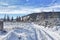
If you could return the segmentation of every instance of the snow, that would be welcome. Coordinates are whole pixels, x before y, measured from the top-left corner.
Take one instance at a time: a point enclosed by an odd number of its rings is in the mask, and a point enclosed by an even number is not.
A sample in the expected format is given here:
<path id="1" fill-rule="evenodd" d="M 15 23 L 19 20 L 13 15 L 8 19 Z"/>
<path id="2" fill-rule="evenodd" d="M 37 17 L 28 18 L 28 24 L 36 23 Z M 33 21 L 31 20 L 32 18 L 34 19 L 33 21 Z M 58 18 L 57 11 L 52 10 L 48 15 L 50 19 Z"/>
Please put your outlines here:
<path id="1" fill-rule="evenodd" d="M 23 23 L 19 25 L 22 27 L 14 29 L 13 28 L 10 32 L 9 30 L 8 33 L 0 35 L 0 40 L 60 40 L 60 31 L 59 33 L 60 29 L 60 26 L 56 26 L 52 28 L 47 28 L 49 27 L 45 28 L 44 27 L 44 26 L 39 25 L 32 23 Z M 1 32 L 0 31 L 0 33 L 1 33 Z"/>

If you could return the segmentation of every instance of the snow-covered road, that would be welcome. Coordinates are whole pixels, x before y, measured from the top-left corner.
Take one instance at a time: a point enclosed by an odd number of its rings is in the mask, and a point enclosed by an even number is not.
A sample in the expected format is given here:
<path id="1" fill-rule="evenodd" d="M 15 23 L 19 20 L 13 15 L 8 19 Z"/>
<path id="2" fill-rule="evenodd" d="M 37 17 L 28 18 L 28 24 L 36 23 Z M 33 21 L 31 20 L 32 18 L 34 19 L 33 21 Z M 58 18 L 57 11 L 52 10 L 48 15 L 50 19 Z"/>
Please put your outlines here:
<path id="1" fill-rule="evenodd" d="M 56 32 L 51 31 L 46 29 L 46 28 L 43 27 L 35 24 L 33 24 L 36 29 L 39 30 L 37 33 L 39 32 L 39 35 L 37 34 L 40 38 L 39 40 L 60 40 L 60 35 Z"/>
<path id="2" fill-rule="evenodd" d="M 0 34 L 0 40 L 60 40 L 60 36 L 59 33 L 56 32 L 45 28 L 42 26 L 36 25 L 38 24 L 30 23 L 26 23 L 28 24 L 24 24 L 21 26 L 25 26 L 19 29 L 15 29 L 9 32 L 5 35 L 1 36 Z"/>

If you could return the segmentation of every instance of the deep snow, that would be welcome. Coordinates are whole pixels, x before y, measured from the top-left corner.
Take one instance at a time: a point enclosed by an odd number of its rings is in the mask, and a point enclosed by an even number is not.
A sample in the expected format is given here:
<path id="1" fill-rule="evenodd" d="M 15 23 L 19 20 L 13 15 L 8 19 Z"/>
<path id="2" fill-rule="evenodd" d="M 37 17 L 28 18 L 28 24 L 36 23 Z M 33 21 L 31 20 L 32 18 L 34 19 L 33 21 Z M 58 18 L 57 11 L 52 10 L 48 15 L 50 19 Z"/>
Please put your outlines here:
<path id="1" fill-rule="evenodd" d="M 60 40 L 60 31 L 59 33 L 60 27 L 58 26 L 59 27 L 49 28 L 45 28 L 42 26 L 32 23 L 24 23 L 26 24 L 22 24 L 21 27 L 21 28 L 17 28 L 10 31 L 4 35 L 2 35 L 4 34 L 0 35 L 0 40 Z M 22 26 L 23 26 L 24 27 L 22 27 Z"/>

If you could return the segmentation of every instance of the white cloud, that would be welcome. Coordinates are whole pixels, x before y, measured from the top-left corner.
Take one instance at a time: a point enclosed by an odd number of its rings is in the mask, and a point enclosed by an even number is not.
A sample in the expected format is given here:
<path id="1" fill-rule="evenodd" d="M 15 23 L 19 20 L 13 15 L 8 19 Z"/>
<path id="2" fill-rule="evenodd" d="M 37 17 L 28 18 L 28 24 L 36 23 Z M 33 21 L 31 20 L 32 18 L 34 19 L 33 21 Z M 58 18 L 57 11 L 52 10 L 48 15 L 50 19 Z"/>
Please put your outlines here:
<path id="1" fill-rule="evenodd" d="M 0 2 L 0 5 L 10 5 L 8 3 Z"/>
<path id="2" fill-rule="evenodd" d="M 0 2 L 0 14 L 2 13 L 5 14 L 5 13 L 10 14 L 10 13 L 13 14 L 28 14 L 36 12 L 44 12 L 42 11 L 48 12 L 53 10 L 54 9 L 56 11 L 59 11 L 58 8 L 60 8 L 60 4 L 55 3 L 54 5 L 50 5 L 49 7 L 43 7 L 35 8 L 31 7 L 19 6 L 14 5 L 16 6 L 12 5 L 10 5 L 7 3 Z M 5 6 L 1 6 L 2 5 L 6 5 L 6 8 Z M 56 10 L 56 9 L 57 9 L 57 10 Z"/>
<path id="3" fill-rule="evenodd" d="M 0 13 L 6 13 L 10 14 L 10 13 L 15 14 L 19 13 L 18 14 L 20 13 L 23 14 L 29 14 L 35 12 L 39 12 L 41 11 L 37 8 L 31 8 L 25 7 L 21 6 L 23 7 L 19 6 L 20 7 L 16 6 L 10 6 L 6 7 L 0 7 Z"/>
<path id="4" fill-rule="evenodd" d="M 22 8 L 24 7 L 17 9 L 19 8 L 13 8 L 15 7 L 11 8 L 13 7 L 9 8 L 11 7 L 0 9 L 0 13 L 4 13 L 11 14 L 9 13 L 14 14 L 20 14 L 18 13 L 23 14 L 28 14 L 36 12 L 40 12 L 44 11 L 47 12 L 52 11 L 53 8 L 57 8 L 53 6 L 49 7 L 43 8 L 45 7 L 37 8 Z"/>

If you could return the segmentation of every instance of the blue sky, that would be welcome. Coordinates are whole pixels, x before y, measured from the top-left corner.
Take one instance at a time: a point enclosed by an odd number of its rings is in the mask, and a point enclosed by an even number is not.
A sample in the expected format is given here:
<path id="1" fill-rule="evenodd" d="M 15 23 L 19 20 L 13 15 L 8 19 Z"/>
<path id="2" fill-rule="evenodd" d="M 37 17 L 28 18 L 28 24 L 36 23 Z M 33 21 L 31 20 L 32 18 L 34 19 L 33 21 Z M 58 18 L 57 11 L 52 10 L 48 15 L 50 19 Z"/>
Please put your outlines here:
<path id="1" fill-rule="evenodd" d="M 43 6 L 47 6 L 51 4 L 49 3 L 51 3 L 56 0 L 1 0 L 1 1 L 9 4 L 10 5 L 17 5 L 28 6 L 35 6 L 33 7 L 38 6 L 36 7 Z"/>
<path id="2" fill-rule="evenodd" d="M 11 17 L 10 18 L 14 17 L 14 20 L 18 15 L 18 17 L 21 16 L 19 17 L 24 16 L 28 14 L 0 14 L 0 18 L 4 18 L 5 15 L 7 19 L 7 16 Z"/>
<path id="3" fill-rule="evenodd" d="M 0 0 L 0 14 L 21 14 L 24 15 L 36 12 L 40 12 L 44 11 L 48 12 L 53 10 L 56 11 L 60 11 L 60 0 Z M 15 15 L 13 15 L 13 16 L 14 16 Z"/>
<path id="4" fill-rule="evenodd" d="M 40 6 L 44 7 L 50 5 L 51 3 L 55 3 L 53 2 L 56 1 L 56 3 L 60 1 L 60 0 L 56 0 L 58 1 L 54 0 L 0 0 L 0 2 L 5 3 L 9 5 L 13 5 L 17 6 L 15 5 L 23 6 L 27 6 L 38 7 L 42 7 Z M 3 4 L 2 3 L 2 5 L 3 5 Z M 5 6 L 5 5 L 4 4 L 4 6 Z"/>

